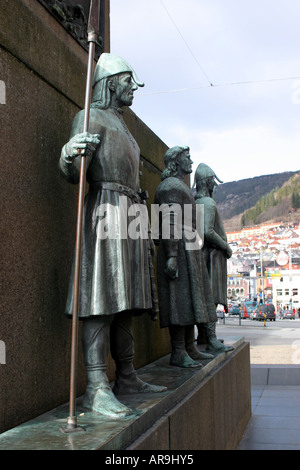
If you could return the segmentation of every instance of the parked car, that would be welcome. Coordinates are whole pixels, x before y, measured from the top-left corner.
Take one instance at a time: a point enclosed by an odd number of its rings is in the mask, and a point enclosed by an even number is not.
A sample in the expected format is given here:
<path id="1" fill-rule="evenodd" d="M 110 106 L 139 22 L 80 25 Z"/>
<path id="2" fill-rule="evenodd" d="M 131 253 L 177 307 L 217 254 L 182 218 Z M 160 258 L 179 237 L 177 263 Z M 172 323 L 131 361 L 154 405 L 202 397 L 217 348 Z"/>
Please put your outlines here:
<path id="1" fill-rule="evenodd" d="M 266 318 L 266 320 L 275 321 L 276 317 L 275 308 L 273 304 L 259 304 L 255 310 L 251 313 L 250 318 L 253 320 L 264 321 Z"/>
<path id="2" fill-rule="evenodd" d="M 266 303 L 267 311 L 267 319 L 271 321 L 275 321 L 276 319 L 276 311 L 275 306 L 271 303 L 267 304 Z"/>
<path id="3" fill-rule="evenodd" d="M 239 306 L 235 305 L 234 306 L 233 304 L 229 310 L 229 314 L 232 315 L 240 315 L 241 310 Z"/>
<path id="4" fill-rule="evenodd" d="M 295 321 L 295 312 L 294 314 L 293 310 L 286 310 L 282 311 L 282 316 L 281 314 L 282 319 L 294 319 Z"/>
<path id="5" fill-rule="evenodd" d="M 264 320 L 264 314 L 267 310 L 265 306 L 266 305 L 259 304 L 256 309 L 252 312 L 253 318 L 254 319 L 258 321 Z"/>

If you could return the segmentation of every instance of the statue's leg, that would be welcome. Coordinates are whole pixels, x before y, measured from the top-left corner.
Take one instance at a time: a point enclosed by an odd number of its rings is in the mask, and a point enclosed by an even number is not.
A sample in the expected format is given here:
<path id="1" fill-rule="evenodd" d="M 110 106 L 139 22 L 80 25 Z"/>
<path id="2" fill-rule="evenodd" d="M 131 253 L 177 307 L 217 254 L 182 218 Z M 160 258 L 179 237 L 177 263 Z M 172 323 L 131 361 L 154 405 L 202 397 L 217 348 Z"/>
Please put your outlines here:
<path id="1" fill-rule="evenodd" d="M 198 349 L 195 344 L 194 329 L 194 325 L 189 326 L 185 327 L 185 348 L 189 356 L 194 360 L 209 359 L 213 359 L 214 357 L 212 354 L 206 353 L 198 350 Z"/>
<path id="2" fill-rule="evenodd" d="M 82 340 L 86 370 L 88 382 L 83 402 L 83 406 L 87 408 L 113 418 L 121 418 L 127 416 L 133 411 L 118 401 L 111 390 L 106 373 L 106 364 L 108 355 L 110 348 L 110 325 L 113 319 L 113 315 L 83 319 Z"/>
<path id="3" fill-rule="evenodd" d="M 201 324 L 197 324 L 198 335 L 197 336 L 197 344 L 198 344 L 202 345 L 207 344 L 207 339 L 206 330 L 204 326 L 204 324 L 200 323 Z"/>
<path id="4" fill-rule="evenodd" d="M 133 365 L 134 351 L 134 341 L 132 329 L 132 312 L 121 312 L 116 314 L 113 322 L 111 326 L 111 353 L 116 365 L 116 380 L 113 390 L 116 395 L 141 392 L 146 393 L 161 392 L 167 390 L 167 388 L 163 386 L 154 385 L 144 382 L 138 377 Z"/>
<path id="5" fill-rule="evenodd" d="M 186 350 L 185 343 L 185 334 L 186 326 L 172 325 L 169 328 L 172 349 L 170 361 L 170 365 L 187 368 L 194 367 L 200 367 L 203 365 L 191 358 Z"/>
<path id="6" fill-rule="evenodd" d="M 234 350 L 234 346 L 227 346 L 217 338 L 216 333 L 216 322 L 208 322 L 210 323 L 205 323 L 203 324 L 204 326 L 207 338 L 207 343 L 206 350 L 213 353 L 217 353 L 226 352 Z"/>
<path id="7" fill-rule="evenodd" d="M 207 344 L 208 338 L 207 340 L 207 336 L 205 324 L 201 323 L 200 323 L 196 325 L 197 327 L 198 332 L 197 339 L 197 343 L 201 345 Z M 224 343 L 224 339 L 220 338 L 218 338 L 219 341 L 223 343 Z"/>

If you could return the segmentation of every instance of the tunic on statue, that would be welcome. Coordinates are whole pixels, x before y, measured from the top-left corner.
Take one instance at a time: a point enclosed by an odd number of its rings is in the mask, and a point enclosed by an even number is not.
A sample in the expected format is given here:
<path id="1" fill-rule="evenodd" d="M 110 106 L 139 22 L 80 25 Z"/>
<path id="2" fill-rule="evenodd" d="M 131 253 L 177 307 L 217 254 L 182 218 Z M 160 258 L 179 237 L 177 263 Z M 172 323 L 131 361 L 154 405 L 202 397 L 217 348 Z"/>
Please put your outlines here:
<path id="1" fill-rule="evenodd" d="M 151 274 L 149 266 L 149 240 L 141 237 L 129 238 L 127 229 L 134 217 L 128 215 L 132 206 L 142 202 L 137 193 L 139 189 L 139 167 L 140 151 L 138 145 L 129 132 L 123 119 L 121 110 L 92 108 L 89 132 L 100 136 L 100 144 L 97 148 L 87 169 L 87 180 L 90 189 L 85 197 L 83 220 L 79 305 L 79 317 L 83 318 L 96 315 L 108 315 L 130 310 L 140 313 L 153 308 L 151 285 Z M 83 112 L 79 112 L 73 121 L 71 137 L 83 131 Z M 66 314 L 72 314 L 74 266 L 73 264 L 66 307 Z M 65 170 L 65 176 L 72 182 L 77 182 L 74 178 L 74 169 L 71 164 L 69 174 Z"/>
<path id="2" fill-rule="evenodd" d="M 188 228 L 184 226 L 184 205 L 188 205 L 192 214 L 192 230 L 195 230 L 196 204 L 191 191 L 183 181 L 175 177 L 168 177 L 160 183 L 155 195 L 155 203 L 160 205 L 165 204 L 170 206 L 176 204 L 181 207 L 182 220 L 178 221 L 182 236 L 176 241 L 160 238 L 158 250 L 157 261 L 158 294 L 161 328 L 173 325 L 186 326 L 216 321 L 216 310 L 213 302 L 209 276 L 204 261 L 201 246 L 197 249 L 187 249 L 188 245 L 186 235 Z M 178 263 L 178 277 L 172 280 L 165 272 L 166 261 L 174 252 L 175 244 Z M 160 236 L 163 229 L 160 225 Z"/>
<path id="3" fill-rule="evenodd" d="M 227 238 L 223 223 L 217 208 L 216 202 L 210 197 L 200 197 L 195 195 L 196 204 L 202 204 L 204 207 L 204 239 L 203 254 L 211 282 L 215 305 L 220 304 L 227 307 L 227 258 L 224 251 L 227 244 Z"/>

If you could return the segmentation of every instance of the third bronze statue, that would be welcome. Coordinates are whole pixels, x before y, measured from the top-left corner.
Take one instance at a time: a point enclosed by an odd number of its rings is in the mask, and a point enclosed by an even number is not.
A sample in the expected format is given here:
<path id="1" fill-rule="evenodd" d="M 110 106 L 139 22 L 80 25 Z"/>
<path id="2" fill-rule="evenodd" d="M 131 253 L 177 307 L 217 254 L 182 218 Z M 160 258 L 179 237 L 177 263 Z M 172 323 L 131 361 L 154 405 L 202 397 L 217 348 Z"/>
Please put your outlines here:
<path id="1" fill-rule="evenodd" d="M 160 324 L 162 328 L 168 327 L 172 346 L 170 364 L 179 367 L 201 367 L 201 359 L 212 359 L 213 355 L 199 351 L 195 344 L 194 325 L 201 323 L 215 323 L 217 319 L 215 306 L 213 301 L 209 277 L 203 257 L 202 246 L 196 227 L 196 204 L 191 190 L 184 181 L 185 176 L 192 172 L 192 163 L 188 147 L 177 147 L 170 148 L 166 153 L 164 159 L 166 168 L 162 174 L 162 181 L 156 190 L 155 202 L 159 209 L 159 232 L 157 264 L 158 288 L 160 311 Z"/>
<path id="2" fill-rule="evenodd" d="M 223 305 L 226 312 L 228 311 L 227 304 L 227 259 L 231 257 L 232 251 L 228 243 L 226 234 L 214 197 L 215 190 L 217 185 L 216 180 L 221 182 L 212 169 L 204 163 L 198 165 L 195 174 L 195 183 L 197 192 L 195 196 L 196 204 L 203 204 L 204 212 L 204 239 L 203 252 L 205 261 L 212 285 L 213 300 L 216 308 L 218 304 Z M 225 345 L 216 338 L 215 329 L 216 331 L 216 323 L 212 322 L 204 325 L 198 325 L 199 334 L 198 336 L 200 344 L 202 341 L 202 330 L 206 336 L 207 346 L 207 350 L 214 352 L 228 351 L 235 348 Z"/>
<path id="3" fill-rule="evenodd" d="M 133 239 L 122 229 L 128 227 L 130 207 L 137 203 L 142 203 L 139 179 L 140 150 L 137 143 L 129 131 L 124 121 L 122 107 L 132 105 L 134 92 L 139 86 L 143 86 L 130 65 L 122 58 L 112 54 L 102 53 L 95 69 L 93 86 L 94 90 L 91 108 L 89 133 L 82 133 L 84 112 L 80 111 L 73 120 L 69 142 L 63 147 L 60 160 L 60 169 L 69 183 L 78 183 L 81 153 L 85 153 L 87 161 L 87 171 L 86 176 L 89 186 L 84 205 L 79 305 L 79 317 L 83 321 L 82 340 L 88 382 L 83 403 L 85 407 L 112 417 L 124 417 L 132 412 L 114 396 L 123 393 L 157 392 L 165 391 L 166 387 L 145 383 L 138 378 L 133 366 L 133 358 L 134 350 L 132 328 L 133 315 L 152 311 L 154 306 L 151 278 L 151 267 L 149 263 L 149 240 L 140 237 Z M 116 379 L 113 393 L 110 387 L 106 373 L 106 362 L 110 350 L 116 365 Z M 72 315 L 73 276 L 72 274 L 67 302 L 66 313 Z"/>

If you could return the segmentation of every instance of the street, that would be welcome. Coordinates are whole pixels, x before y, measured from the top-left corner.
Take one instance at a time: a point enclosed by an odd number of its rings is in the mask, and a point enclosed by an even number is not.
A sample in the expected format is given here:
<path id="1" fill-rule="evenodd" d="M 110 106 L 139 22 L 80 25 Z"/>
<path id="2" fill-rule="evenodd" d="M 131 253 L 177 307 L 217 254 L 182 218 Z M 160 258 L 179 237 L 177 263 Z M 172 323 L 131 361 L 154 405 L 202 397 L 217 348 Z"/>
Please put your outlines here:
<path id="1" fill-rule="evenodd" d="M 226 336 L 240 336 L 244 337 L 246 341 L 250 343 L 250 360 L 251 364 L 300 364 L 300 319 L 290 320 L 285 320 L 267 321 L 265 327 L 263 321 L 254 321 L 247 319 L 240 320 L 239 317 L 230 316 L 225 318 L 225 325 L 223 319 L 219 319 L 217 325 L 217 336 L 224 339 L 226 344 Z"/>

